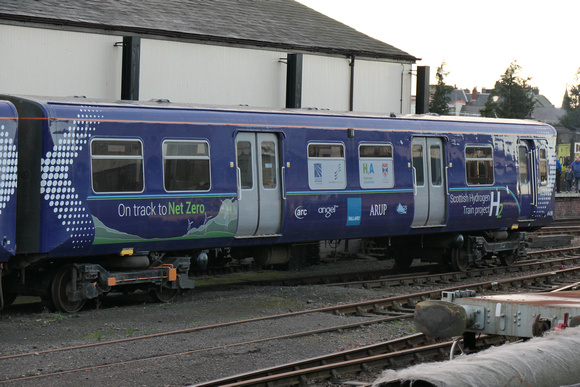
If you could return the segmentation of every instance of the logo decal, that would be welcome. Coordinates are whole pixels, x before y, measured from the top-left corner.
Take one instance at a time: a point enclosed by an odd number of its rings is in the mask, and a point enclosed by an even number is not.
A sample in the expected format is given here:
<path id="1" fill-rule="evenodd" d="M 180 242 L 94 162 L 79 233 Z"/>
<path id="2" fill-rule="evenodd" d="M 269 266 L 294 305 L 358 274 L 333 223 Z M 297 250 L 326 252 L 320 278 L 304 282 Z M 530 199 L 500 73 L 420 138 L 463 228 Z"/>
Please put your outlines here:
<path id="1" fill-rule="evenodd" d="M 361 218 L 362 202 L 361 198 L 348 198 L 347 205 L 347 219 L 346 226 L 358 226 L 361 222 Z"/>
<path id="2" fill-rule="evenodd" d="M 335 206 L 323 207 L 318 208 L 318 213 L 321 214 L 325 214 L 325 218 L 329 218 L 335 213 L 337 208 L 340 207 L 337 205 L 333 205 Z"/>
<path id="3" fill-rule="evenodd" d="M 370 163 L 370 167 L 369 169 L 369 164 L 365 163 L 363 163 L 363 174 L 374 174 L 374 168 L 372 163 Z"/>
<path id="4" fill-rule="evenodd" d="M 301 206 L 300 206 L 295 209 L 295 217 L 298 219 L 304 219 L 304 217 L 308 215 L 308 210 L 304 208 Z"/>
<path id="5" fill-rule="evenodd" d="M 369 216 L 381 216 L 386 215 L 388 206 L 386 205 L 388 204 L 373 204 L 372 206 L 371 204 Z"/>
<path id="6" fill-rule="evenodd" d="M 323 178 L 322 171 L 322 164 L 320 163 L 314 163 L 314 172 L 315 182 L 320 183 L 322 182 L 322 176 Z"/>
<path id="7" fill-rule="evenodd" d="M 398 214 L 407 214 L 407 206 L 404 206 L 400 203 L 399 203 L 396 210 Z"/>
<path id="8" fill-rule="evenodd" d="M 341 164 L 338 164 L 337 169 L 334 173 L 334 180 L 338 180 L 342 171 L 342 167 Z"/>

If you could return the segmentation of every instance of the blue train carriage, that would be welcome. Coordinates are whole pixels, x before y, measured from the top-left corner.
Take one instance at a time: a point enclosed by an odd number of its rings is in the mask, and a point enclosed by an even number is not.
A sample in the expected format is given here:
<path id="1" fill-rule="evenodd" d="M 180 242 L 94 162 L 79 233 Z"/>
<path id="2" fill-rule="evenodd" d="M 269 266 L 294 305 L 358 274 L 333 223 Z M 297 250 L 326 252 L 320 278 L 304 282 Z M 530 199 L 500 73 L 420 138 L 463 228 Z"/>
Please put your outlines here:
<path id="1" fill-rule="evenodd" d="M 551 126 L 528 121 L 469 119 L 457 119 L 446 117 L 408 117 L 404 118 L 309 116 L 306 123 L 291 122 L 292 126 L 305 128 L 305 133 L 287 135 L 287 147 L 294 150 L 286 155 L 292 166 L 286 175 L 286 224 L 284 235 L 298 240 L 306 235 L 320 239 L 341 238 L 370 238 L 387 248 L 387 254 L 396 259 L 398 265 L 406 269 L 415 258 L 449 262 L 458 270 L 466 270 L 470 265 L 487 258 L 498 257 L 505 265 L 524 255 L 527 232 L 553 222 L 555 151 L 556 132 Z"/>
<path id="2" fill-rule="evenodd" d="M 17 179 L 17 165 L 18 157 L 17 138 L 18 116 L 16 109 L 11 103 L 4 101 L 0 101 L 0 277 L 5 262 L 15 255 L 16 237 L 16 201 Z"/>
<path id="3" fill-rule="evenodd" d="M 507 263 L 524 253 L 525 232 L 548 223 L 553 217 L 553 180 L 555 131 L 548 126 L 525 122 L 457 120 L 428 118 L 393 118 L 312 112 L 203 109 L 166 103 L 109 103 L 84 100 L 39 99 L 3 96 L 17 107 L 20 114 L 17 255 L 9 261 L 14 294 L 38 293 L 63 311 L 76 311 L 87 300 L 119 286 L 149 289 L 158 300 L 170 300 L 177 290 L 194 286 L 187 278 L 191 257 L 200 266 L 225 255 L 252 256 L 260 264 L 286 263 L 295 249 L 302 253 L 305 242 L 329 239 L 369 238 L 385 245 L 401 266 L 409 265 L 413 258 L 437 258 L 450 260 L 461 270 L 489 255 L 499 255 Z"/>
<path id="4" fill-rule="evenodd" d="M 415 135 L 411 141 L 414 199 L 414 213 L 410 232 L 421 232 L 421 238 L 405 237 L 390 243 L 396 247 L 390 250 L 398 257 L 402 265 L 408 264 L 413 256 L 428 260 L 430 255 L 438 255 L 451 262 L 455 268 L 462 271 L 478 261 L 496 256 L 505 264 L 509 264 L 519 257 L 524 256 L 527 233 L 553 221 L 554 215 L 555 153 L 556 131 L 548 125 L 528 121 L 471 119 L 450 121 L 445 118 L 432 119 L 429 136 L 424 139 Z M 438 229 L 438 235 L 433 237 L 428 235 L 429 228 Z M 420 250 L 411 246 L 421 246 Z"/>
<path id="5" fill-rule="evenodd" d="M 208 137 L 191 136 L 178 113 L 141 107 L 123 108 L 115 104 L 87 105 L 81 100 L 65 100 L 10 96 L 0 96 L 0 100 L 8 100 L 15 105 L 20 115 L 19 140 L 22 145 L 19 155 L 17 246 L 16 256 L 9 260 L 5 280 L 10 293 L 39 295 L 57 309 L 67 312 L 79 311 L 85 301 L 123 286 L 123 290 L 146 289 L 159 301 L 168 301 L 181 289 L 193 289 L 193 281 L 188 278 L 191 257 L 181 251 L 184 247 L 193 248 L 183 241 L 202 238 L 206 234 L 216 237 L 232 234 L 230 221 L 232 200 L 236 193 L 211 195 L 207 183 L 197 179 L 194 186 L 182 186 L 179 177 L 209 168 Z M 163 181 L 164 167 L 172 174 L 171 182 Z"/>

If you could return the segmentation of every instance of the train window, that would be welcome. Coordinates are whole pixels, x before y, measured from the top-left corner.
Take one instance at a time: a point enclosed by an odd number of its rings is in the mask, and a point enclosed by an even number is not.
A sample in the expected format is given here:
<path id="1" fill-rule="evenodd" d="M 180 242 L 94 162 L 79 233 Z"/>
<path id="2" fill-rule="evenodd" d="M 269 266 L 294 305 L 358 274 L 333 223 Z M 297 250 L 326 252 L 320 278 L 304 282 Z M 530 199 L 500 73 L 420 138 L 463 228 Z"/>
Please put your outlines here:
<path id="1" fill-rule="evenodd" d="M 529 180 L 528 173 L 528 166 L 527 147 L 525 146 L 520 146 L 519 149 L 519 167 L 520 183 L 523 184 L 528 184 Z"/>
<path id="2" fill-rule="evenodd" d="M 547 184 L 548 176 L 547 168 L 547 164 L 546 149 L 540 148 L 539 152 L 540 158 L 539 156 L 540 168 L 540 183 L 543 184 Z"/>
<path id="3" fill-rule="evenodd" d="M 261 143 L 262 184 L 264 188 L 269 189 L 276 188 L 277 184 L 276 179 L 277 164 L 275 154 L 276 156 L 276 147 L 274 142 L 266 141 Z"/>
<path id="4" fill-rule="evenodd" d="M 359 180 L 361 188 L 390 188 L 394 186 L 392 146 L 384 144 L 361 144 L 359 147 Z"/>
<path id="5" fill-rule="evenodd" d="M 252 156 L 252 144 L 248 141 L 238 141 L 236 146 L 237 150 L 237 163 L 240 173 L 240 183 L 242 189 L 253 189 L 253 179 Z"/>
<path id="6" fill-rule="evenodd" d="M 431 177 L 431 184 L 434 186 L 441 186 L 442 182 L 442 168 L 441 153 L 441 149 L 440 145 L 431 145 L 429 151 L 430 155 Z"/>
<path id="7" fill-rule="evenodd" d="M 92 179 L 93 188 L 94 192 L 141 192 L 144 188 L 142 143 L 138 140 L 93 140 L 91 143 L 91 157 Z"/>
<path id="8" fill-rule="evenodd" d="M 312 143 L 308 145 L 308 175 L 309 187 L 314 190 L 319 189 L 342 189 L 346 188 L 346 168 L 344 146 L 343 144 L 330 144 Z"/>
<path id="9" fill-rule="evenodd" d="M 309 158 L 344 158 L 344 146 L 341 144 L 309 144 L 308 148 L 308 152 Z"/>
<path id="10" fill-rule="evenodd" d="M 466 177 L 468 185 L 484 185 L 493 184 L 494 180 L 493 161 L 493 151 L 491 146 L 466 146 L 465 151 Z"/>
<path id="11" fill-rule="evenodd" d="M 413 165 L 415 176 L 415 186 L 423 186 L 424 184 L 423 149 L 423 145 L 412 145 L 412 155 Z"/>
<path id="12" fill-rule="evenodd" d="M 164 186 L 167 191 L 206 191 L 210 189 L 210 169 L 209 146 L 207 142 L 199 141 L 164 141 L 163 146 Z"/>

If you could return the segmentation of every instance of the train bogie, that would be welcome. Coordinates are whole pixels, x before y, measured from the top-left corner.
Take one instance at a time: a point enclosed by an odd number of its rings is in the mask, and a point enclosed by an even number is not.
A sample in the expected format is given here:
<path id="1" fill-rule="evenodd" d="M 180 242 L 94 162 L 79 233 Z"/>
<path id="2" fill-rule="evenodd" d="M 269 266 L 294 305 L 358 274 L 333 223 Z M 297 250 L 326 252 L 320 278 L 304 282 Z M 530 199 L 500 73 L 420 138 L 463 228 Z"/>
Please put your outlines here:
<path id="1" fill-rule="evenodd" d="M 513 121 L 437 118 L 360 116 L 313 112 L 199 108 L 165 103 L 109 103 L 81 100 L 52 100 L 5 96 L 0 99 L 11 101 L 20 115 L 19 150 L 18 213 L 23 215 L 16 232 L 17 247 L 7 265 L 10 270 L 37 270 L 74 265 L 56 279 L 72 281 L 83 298 L 92 298 L 96 293 L 81 278 L 93 264 L 100 266 L 96 273 L 106 280 L 127 255 L 158 257 L 157 263 L 171 265 L 175 257 L 191 257 L 201 269 L 208 261 L 223 259 L 225 250 L 236 256 L 251 256 L 264 265 L 289 262 L 296 247 L 314 241 L 361 238 L 378 240 L 405 267 L 414 257 L 425 258 L 425 251 L 450 261 L 460 270 L 490 255 L 500 256 L 506 264 L 524 253 L 525 232 L 549 223 L 553 219 L 555 152 L 555 129 L 543 124 Z M 192 286 L 186 281 L 166 280 L 162 286 L 169 289 Z M 189 258 L 184 258 L 178 271 L 189 266 Z M 152 258 L 145 270 L 153 269 Z M 133 266 L 128 272 L 142 272 Z"/>

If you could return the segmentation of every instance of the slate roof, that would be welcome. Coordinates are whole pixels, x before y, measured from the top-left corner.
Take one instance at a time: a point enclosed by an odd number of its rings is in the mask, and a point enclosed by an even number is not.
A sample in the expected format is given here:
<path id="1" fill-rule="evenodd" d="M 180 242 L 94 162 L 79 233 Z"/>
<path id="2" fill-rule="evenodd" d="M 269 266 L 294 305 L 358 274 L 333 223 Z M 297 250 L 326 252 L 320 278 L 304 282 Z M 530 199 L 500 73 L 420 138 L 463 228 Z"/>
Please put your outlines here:
<path id="1" fill-rule="evenodd" d="M 157 36 L 190 40 L 228 43 L 300 51 L 392 59 L 415 62 L 417 58 L 399 49 L 361 33 L 352 28 L 292 0 L 62 0 L 0 0 L 0 23 L 36 23 L 52 25 L 65 29 L 94 29 L 126 35 Z"/>

